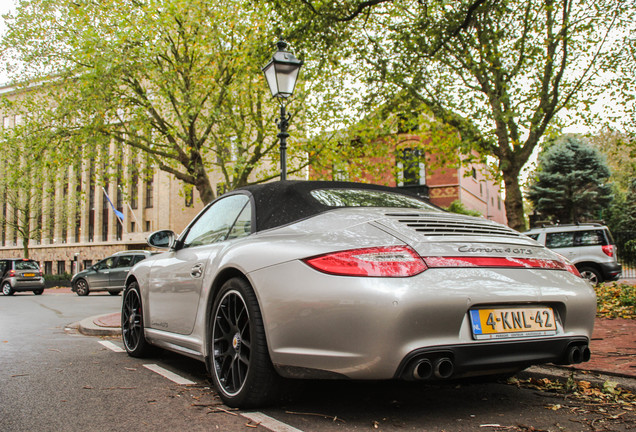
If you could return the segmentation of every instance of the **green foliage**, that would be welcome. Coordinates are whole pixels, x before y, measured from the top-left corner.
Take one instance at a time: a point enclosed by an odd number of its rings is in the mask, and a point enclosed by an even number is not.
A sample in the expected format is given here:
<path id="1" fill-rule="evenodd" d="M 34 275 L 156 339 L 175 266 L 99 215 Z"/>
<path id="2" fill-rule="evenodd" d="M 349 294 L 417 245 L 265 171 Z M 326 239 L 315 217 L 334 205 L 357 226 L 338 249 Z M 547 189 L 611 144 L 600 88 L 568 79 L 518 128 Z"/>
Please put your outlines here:
<path id="1" fill-rule="evenodd" d="M 291 25 L 294 37 L 308 50 L 316 49 L 339 62 L 365 91 L 363 100 L 368 113 L 395 99 L 396 95 L 405 94 L 427 106 L 430 125 L 442 124 L 452 126 L 462 137 L 460 153 L 468 156 L 476 149 L 482 159 L 487 156 L 495 159 L 495 174 L 503 177 L 506 190 L 506 208 L 509 225 L 519 229 L 524 225 L 522 196 L 519 184 L 519 174 L 543 136 L 559 125 L 559 114 L 570 108 L 575 113 L 589 113 L 589 106 L 605 88 L 596 78 L 597 73 L 618 70 L 618 62 L 634 21 L 635 9 L 627 3 L 610 0 L 570 2 L 557 2 L 541 0 L 517 1 L 472 0 L 447 1 L 387 0 L 383 1 L 337 0 L 320 1 L 270 0 Z M 456 148 L 448 148 L 446 154 L 456 154 Z"/>
<path id="2" fill-rule="evenodd" d="M 465 206 L 461 201 L 455 199 L 449 206 L 446 210 L 451 211 L 449 212 L 460 214 L 479 217 L 483 216 L 479 211 L 468 209 Z"/>
<path id="3" fill-rule="evenodd" d="M 566 136 L 549 148 L 540 158 L 535 180 L 531 182 L 527 196 L 534 206 L 535 210 L 543 216 L 555 222 L 566 223 L 572 223 L 586 219 L 598 218 L 600 212 L 612 199 L 611 186 L 605 183 L 610 176 L 610 172 L 602 155 L 579 138 L 575 136 Z"/>
<path id="4" fill-rule="evenodd" d="M 105 153 L 93 141 L 97 135 L 133 148 L 156 166 L 197 189 L 203 202 L 210 202 L 215 196 L 213 182 L 224 183 L 228 189 L 277 177 L 278 146 L 275 118 L 278 108 L 271 98 L 260 69 L 273 54 L 276 35 L 271 23 L 271 8 L 244 0 L 213 2 L 198 0 L 166 0 L 97 2 L 69 0 L 23 0 L 15 15 L 9 19 L 9 29 L 3 40 L 3 60 L 17 59 L 22 62 L 12 75 L 19 79 L 28 78 L 26 85 L 31 86 L 39 78 L 53 79 L 53 85 L 45 86 L 56 120 L 56 128 L 66 131 L 71 141 L 84 146 L 86 158 L 96 158 Z M 308 162 L 301 138 L 307 135 L 305 129 L 319 123 L 323 110 L 303 110 L 307 89 L 320 88 L 320 81 L 307 67 L 298 90 L 291 123 L 288 162 L 290 174 L 300 171 Z M 308 59 L 307 66 L 319 64 L 317 59 Z M 109 165 L 118 164 L 115 154 Z"/>
<path id="5" fill-rule="evenodd" d="M 597 316 L 604 318 L 615 318 L 636 319 L 636 285 L 622 283 L 612 282 L 597 285 L 595 288 L 597 297 Z"/>

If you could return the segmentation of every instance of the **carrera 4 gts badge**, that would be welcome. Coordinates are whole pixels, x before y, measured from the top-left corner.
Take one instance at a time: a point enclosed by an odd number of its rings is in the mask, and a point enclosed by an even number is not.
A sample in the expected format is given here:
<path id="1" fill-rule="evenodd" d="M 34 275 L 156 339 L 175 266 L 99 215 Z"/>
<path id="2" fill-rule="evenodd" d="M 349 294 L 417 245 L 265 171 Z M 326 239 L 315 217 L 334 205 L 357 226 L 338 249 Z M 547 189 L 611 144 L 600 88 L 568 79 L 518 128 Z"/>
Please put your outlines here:
<path id="1" fill-rule="evenodd" d="M 464 253 L 490 253 L 503 254 L 528 255 L 533 255 L 533 250 L 528 248 L 509 248 L 487 247 L 475 247 L 467 245 L 458 247 L 458 251 Z"/>

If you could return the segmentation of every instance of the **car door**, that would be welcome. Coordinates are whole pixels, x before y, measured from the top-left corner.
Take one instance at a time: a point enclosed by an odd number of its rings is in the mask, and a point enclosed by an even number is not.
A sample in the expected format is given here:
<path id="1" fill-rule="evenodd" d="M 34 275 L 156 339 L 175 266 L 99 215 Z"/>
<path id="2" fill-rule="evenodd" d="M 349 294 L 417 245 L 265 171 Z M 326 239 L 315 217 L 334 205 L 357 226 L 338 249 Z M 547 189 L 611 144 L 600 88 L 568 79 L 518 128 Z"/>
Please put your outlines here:
<path id="1" fill-rule="evenodd" d="M 110 270 L 114 263 L 115 259 L 114 257 L 110 257 L 99 262 L 93 266 L 94 272 L 86 277 L 87 280 L 91 289 L 104 289 L 109 285 L 110 281 Z"/>
<path id="2" fill-rule="evenodd" d="M 109 289 L 124 289 L 125 279 L 132 265 L 134 255 L 119 255 L 117 259 L 113 266 L 110 270 L 109 275 Z"/>
<path id="3" fill-rule="evenodd" d="M 200 214 L 181 237 L 182 247 L 165 253 L 153 263 L 149 277 L 149 327 L 181 334 L 191 334 L 198 310 L 204 278 L 207 269 L 227 243 L 230 232 L 236 221 L 244 219 L 244 215 L 249 214 L 251 219 L 251 210 L 248 195 L 238 194 L 224 197 L 214 202 Z"/>

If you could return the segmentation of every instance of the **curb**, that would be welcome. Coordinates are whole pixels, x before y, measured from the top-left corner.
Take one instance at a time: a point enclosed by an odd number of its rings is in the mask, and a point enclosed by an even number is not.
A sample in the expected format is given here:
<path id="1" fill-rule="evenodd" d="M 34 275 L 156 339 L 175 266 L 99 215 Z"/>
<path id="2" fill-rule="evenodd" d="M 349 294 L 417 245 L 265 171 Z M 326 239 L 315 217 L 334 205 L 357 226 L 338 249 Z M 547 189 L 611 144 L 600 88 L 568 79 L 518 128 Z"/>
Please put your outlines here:
<path id="1" fill-rule="evenodd" d="M 597 386 L 602 388 L 605 382 L 613 382 L 618 384 L 618 386 L 633 393 L 636 393 L 636 377 L 630 377 L 623 375 L 617 375 L 609 373 L 570 368 L 565 368 L 557 366 L 541 365 L 539 366 L 533 366 L 515 375 L 518 379 L 526 379 L 530 378 L 537 379 L 547 378 L 553 381 L 558 381 L 562 383 L 566 383 L 571 375 L 575 381 L 587 381 Z"/>
<path id="2" fill-rule="evenodd" d="M 121 326 L 113 326 L 113 327 L 98 325 L 94 322 L 105 316 L 103 315 L 99 315 L 97 316 L 90 317 L 82 320 L 69 326 L 70 327 L 77 326 L 78 331 L 84 335 L 93 336 L 117 336 L 121 335 Z"/>

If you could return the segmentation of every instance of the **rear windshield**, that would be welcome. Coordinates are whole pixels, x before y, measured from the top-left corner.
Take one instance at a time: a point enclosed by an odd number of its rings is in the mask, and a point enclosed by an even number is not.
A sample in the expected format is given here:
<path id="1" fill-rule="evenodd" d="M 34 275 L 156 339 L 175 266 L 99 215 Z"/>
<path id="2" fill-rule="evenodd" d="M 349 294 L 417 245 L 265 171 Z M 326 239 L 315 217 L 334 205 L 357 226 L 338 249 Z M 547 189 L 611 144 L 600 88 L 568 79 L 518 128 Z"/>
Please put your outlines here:
<path id="1" fill-rule="evenodd" d="M 39 268 L 38 264 L 34 261 L 16 261 L 15 264 L 15 270 L 39 270 Z"/>
<path id="2" fill-rule="evenodd" d="M 441 210 L 429 204 L 414 197 L 388 192 L 371 190 L 353 189 L 319 189 L 311 191 L 312 197 L 322 204 L 331 207 L 379 207 L 402 208 L 409 208 L 441 212 Z"/>

